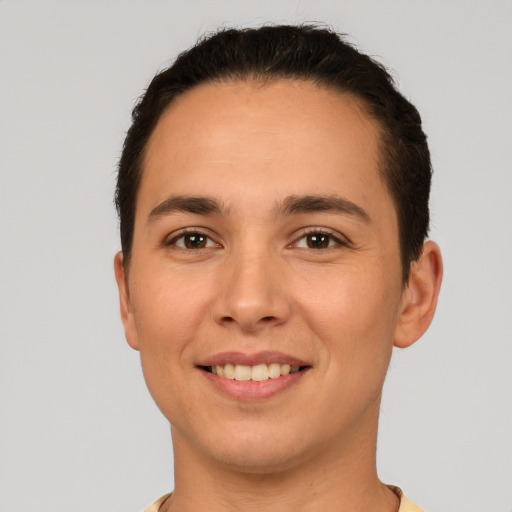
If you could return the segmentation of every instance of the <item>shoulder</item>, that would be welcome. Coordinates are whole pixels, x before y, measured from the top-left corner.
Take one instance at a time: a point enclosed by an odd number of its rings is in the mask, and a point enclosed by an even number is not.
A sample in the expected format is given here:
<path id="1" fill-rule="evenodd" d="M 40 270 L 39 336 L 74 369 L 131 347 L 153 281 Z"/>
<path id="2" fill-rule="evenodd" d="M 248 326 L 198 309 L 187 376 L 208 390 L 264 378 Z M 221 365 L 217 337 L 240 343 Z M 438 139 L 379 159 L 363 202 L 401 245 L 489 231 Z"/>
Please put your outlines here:
<path id="1" fill-rule="evenodd" d="M 406 497 L 401 489 L 395 486 L 389 486 L 389 488 L 395 492 L 400 499 L 400 507 L 398 512 L 425 512 L 421 508 L 415 505 L 411 502 Z M 153 503 L 153 504 L 143 512 L 158 512 L 159 508 L 163 503 L 171 494 L 166 494 Z"/>
<path id="2" fill-rule="evenodd" d="M 158 512 L 158 511 L 160 507 L 163 503 L 171 494 L 170 493 L 163 496 L 156 501 L 148 508 L 143 511 L 145 512 Z"/>
<path id="3" fill-rule="evenodd" d="M 388 486 L 400 499 L 400 507 L 398 512 L 425 512 L 421 508 L 409 501 L 400 488 L 395 486 L 390 485 Z"/>

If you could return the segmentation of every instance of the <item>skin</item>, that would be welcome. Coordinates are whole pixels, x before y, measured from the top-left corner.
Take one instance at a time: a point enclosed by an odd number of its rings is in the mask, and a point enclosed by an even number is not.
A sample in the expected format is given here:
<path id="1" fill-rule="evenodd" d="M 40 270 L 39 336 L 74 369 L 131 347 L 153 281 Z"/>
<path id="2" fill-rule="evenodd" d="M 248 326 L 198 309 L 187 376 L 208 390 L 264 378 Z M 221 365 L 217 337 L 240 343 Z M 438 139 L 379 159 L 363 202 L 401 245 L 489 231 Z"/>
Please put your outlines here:
<path id="1" fill-rule="evenodd" d="M 443 273 L 439 248 L 427 241 L 420 261 L 413 263 L 408 284 L 402 282 L 397 217 L 393 202 L 379 173 L 379 127 L 351 97 L 302 81 L 278 81 L 270 84 L 230 83 L 201 85 L 180 97 L 162 116 L 149 142 L 138 196 L 131 262 L 126 268 L 121 253 L 114 258 L 122 315 L 128 344 L 140 352 L 145 379 L 153 398 L 171 424 L 175 461 L 175 491 L 160 510 L 279 511 L 397 511 L 398 499 L 377 477 L 375 459 L 378 416 L 382 388 L 393 346 L 407 347 L 419 338 L 431 322 Z M 252 355 L 273 349 L 306 362 L 309 367 L 288 387 L 264 399 L 237 398 L 220 391 L 197 365 L 227 350 Z M 336 210 L 288 212 L 284 206 L 290 197 L 341 197 L 366 213 Z M 206 196 L 220 204 L 217 212 L 163 211 L 162 204 L 172 196 Z M 204 235 L 205 247 L 186 249 L 183 228 Z M 325 248 L 312 245 L 314 235 L 324 236 Z"/>

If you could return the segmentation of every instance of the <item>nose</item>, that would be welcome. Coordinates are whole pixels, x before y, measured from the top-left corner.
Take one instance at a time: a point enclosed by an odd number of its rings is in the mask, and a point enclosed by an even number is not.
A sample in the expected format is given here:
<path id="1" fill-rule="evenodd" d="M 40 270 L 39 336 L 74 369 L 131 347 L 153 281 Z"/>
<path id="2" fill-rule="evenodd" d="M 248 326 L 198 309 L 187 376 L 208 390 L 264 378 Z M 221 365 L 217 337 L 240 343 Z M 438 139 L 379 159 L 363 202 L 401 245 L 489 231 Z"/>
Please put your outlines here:
<path id="1" fill-rule="evenodd" d="M 283 324 L 289 319 L 291 310 L 286 284 L 283 278 L 283 268 L 278 256 L 266 254 L 263 251 L 257 254 L 237 254 L 226 260 L 223 268 L 219 275 L 219 288 L 213 308 L 213 315 L 216 323 L 225 327 L 234 327 L 246 332 L 257 332 L 269 327 Z"/>

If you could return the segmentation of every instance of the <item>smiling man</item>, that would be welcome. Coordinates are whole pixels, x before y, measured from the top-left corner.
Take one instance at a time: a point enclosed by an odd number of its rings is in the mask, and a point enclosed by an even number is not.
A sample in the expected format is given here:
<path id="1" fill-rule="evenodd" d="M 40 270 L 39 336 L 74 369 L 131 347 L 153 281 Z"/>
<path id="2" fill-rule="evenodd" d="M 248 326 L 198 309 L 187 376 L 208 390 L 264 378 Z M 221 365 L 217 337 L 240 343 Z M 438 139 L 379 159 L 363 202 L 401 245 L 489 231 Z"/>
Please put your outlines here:
<path id="1" fill-rule="evenodd" d="M 396 91 L 386 70 L 326 29 L 283 26 L 224 31 L 205 39 L 156 76 L 136 108 L 120 161 L 116 201 L 120 215 L 122 250 L 114 260 L 127 343 L 140 352 L 145 380 L 156 403 L 170 423 L 174 450 L 175 485 L 173 493 L 157 501 L 148 511 L 237 511 L 418 512 L 398 488 L 381 484 L 376 471 L 376 442 L 381 393 L 393 346 L 408 347 L 425 332 L 434 314 L 443 269 L 438 246 L 426 240 L 431 169 L 427 144 L 416 109 Z"/>

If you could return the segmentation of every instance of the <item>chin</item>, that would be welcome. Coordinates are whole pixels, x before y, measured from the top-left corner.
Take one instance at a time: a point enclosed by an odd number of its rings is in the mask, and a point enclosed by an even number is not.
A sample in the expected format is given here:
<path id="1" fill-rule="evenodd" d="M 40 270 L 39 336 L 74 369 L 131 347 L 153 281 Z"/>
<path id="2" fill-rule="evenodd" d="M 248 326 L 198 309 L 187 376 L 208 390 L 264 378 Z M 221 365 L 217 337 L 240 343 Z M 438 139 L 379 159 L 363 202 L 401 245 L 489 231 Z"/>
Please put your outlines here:
<path id="1" fill-rule="evenodd" d="M 222 435 L 209 438 L 203 445 L 204 454 L 209 457 L 216 463 L 222 465 L 227 469 L 231 468 L 241 473 L 254 474 L 272 474 L 287 470 L 299 464 L 301 460 L 307 458 L 307 454 L 303 447 L 308 445 L 296 435 L 288 435 L 282 425 L 277 424 L 275 428 L 269 431 L 268 429 L 260 430 L 241 429 L 244 431 L 233 435 L 233 428 L 224 430 L 223 434 L 228 433 L 228 435 Z"/>
<path id="2" fill-rule="evenodd" d="M 217 463 L 229 469 L 233 469 L 240 473 L 259 475 L 273 474 L 288 470 L 296 466 L 301 458 L 299 454 L 281 451 L 263 449 L 253 444 L 251 447 L 231 447 L 225 451 L 212 454 L 216 459 Z"/>

